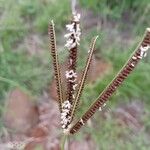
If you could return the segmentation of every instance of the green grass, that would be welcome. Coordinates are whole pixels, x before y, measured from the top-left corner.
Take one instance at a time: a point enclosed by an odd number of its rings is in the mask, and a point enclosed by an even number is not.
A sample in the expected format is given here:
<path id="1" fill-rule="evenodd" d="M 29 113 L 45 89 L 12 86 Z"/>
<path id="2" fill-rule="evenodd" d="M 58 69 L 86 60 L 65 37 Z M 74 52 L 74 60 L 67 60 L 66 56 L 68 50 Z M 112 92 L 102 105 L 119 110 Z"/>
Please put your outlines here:
<path id="1" fill-rule="evenodd" d="M 131 13 L 132 17 L 135 17 L 133 21 L 135 21 L 137 17 L 140 17 L 143 12 L 149 5 L 149 0 L 144 0 L 142 1 L 138 0 L 134 1 L 130 0 L 121 0 L 123 1 L 117 0 L 112 1 L 106 0 L 94 0 L 96 1 L 89 0 L 88 2 L 88 4 L 86 0 L 80 0 L 80 4 L 84 7 L 90 9 L 91 9 L 96 13 L 98 14 L 101 13 L 101 16 L 112 17 L 110 18 L 116 19 L 120 19 L 124 14 L 128 12 Z"/>
<path id="2" fill-rule="evenodd" d="M 50 64 L 48 52 L 49 52 L 48 47 L 48 40 L 47 31 L 48 23 L 52 18 L 56 23 L 56 29 L 57 33 L 61 31 L 66 21 L 69 16 L 70 9 L 68 0 L 64 0 L 63 3 L 58 3 L 58 0 L 54 1 L 49 0 L 41 1 L 35 1 L 29 0 L 25 1 L 19 0 L 10 0 L 6 1 L 2 0 L 0 2 L 0 15 L 1 19 L 0 26 L 0 83 L 1 81 L 0 88 L 0 99 L 3 99 L 9 90 L 17 86 L 21 87 L 34 95 L 40 95 L 40 94 L 50 81 L 50 77 L 52 73 L 50 72 L 49 68 Z M 25 45 L 24 40 L 26 37 L 36 33 L 44 38 L 39 40 L 41 40 L 43 44 L 41 47 L 46 50 L 42 56 L 30 56 L 25 49 Z M 47 60 L 46 64 L 41 60 Z"/>
<path id="3" fill-rule="evenodd" d="M 42 91 L 46 86 L 49 83 L 51 75 L 52 75 L 49 69 L 49 68 L 48 64 L 44 66 L 38 58 L 39 57 L 32 57 L 32 58 L 27 54 L 24 52 L 17 52 L 9 51 L 5 51 L 0 53 L 0 71 L 1 69 L 0 80 L 1 84 L 0 85 L 0 99 L 4 98 L 5 93 L 6 93 L 11 89 L 12 89 L 17 86 L 23 89 L 26 89 L 26 91 L 30 91 L 31 94 L 36 94 L 37 96 L 41 94 Z"/>
<path id="4" fill-rule="evenodd" d="M 85 0 L 80 0 L 80 3 L 84 8 L 88 10 L 88 9 L 93 10 L 94 13 L 95 11 L 95 14 L 99 15 L 101 19 L 105 20 L 103 21 L 108 21 L 110 20 L 114 22 L 117 22 L 121 29 L 122 28 L 130 28 L 132 27 L 135 33 L 142 33 L 142 30 L 146 28 L 150 23 L 150 14 L 149 16 L 150 9 L 150 5 L 149 0 L 142 0 L 144 1 L 138 0 L 121 0 L 123 1 L 117 0 L 110 1 L 108 0 L 98 0 L 92 1 L 94 0 L 89 0 L 88 2 Z"/>
<path id="5" fill-rule="evenodd" d="M 119 149 L 127 150 L 125 149 L 130 150 L 141 149 L 146 150 L 150 145 L 150 144 L 147 139 L 146 141 L 146 136 L 143 131 L 135 134 L 135 133 L 133 134 L 131 130 L 127 127 L 119 126 L 118 125 L 115 120 L 111 118 L 111 119 L 104 120 L 103 122 L 97 122 L 97 126 L 95 131 L 95 129 L 90 132 L 92 136 L 98 144 L 99 149 L 104 150 L 110 149 L 115 150 L 121 150 Z M 101 120 L 103 120 L 102 117 Z"/>

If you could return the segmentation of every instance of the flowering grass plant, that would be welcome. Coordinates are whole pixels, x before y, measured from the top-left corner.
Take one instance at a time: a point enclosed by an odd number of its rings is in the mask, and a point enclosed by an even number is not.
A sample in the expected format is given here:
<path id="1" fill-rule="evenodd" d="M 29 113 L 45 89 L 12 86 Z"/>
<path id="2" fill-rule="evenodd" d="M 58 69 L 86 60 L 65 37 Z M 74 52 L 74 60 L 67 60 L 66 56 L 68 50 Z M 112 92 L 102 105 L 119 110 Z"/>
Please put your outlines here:
<path id="1" fill-rule="evenodd" d="M 64 36 L 67 40 L 65 46 L 69 51 L 68 63 L 68 67 L 66 71 L 67 88 L 66 95 L 63 95 L 63 90 L 61 78 L 60 68 L 57 54 L 56 41 L 54 25 L 53 21 L 52 20 L 49 26 L 49 30 L 50 42 L 51 48 L 50 48 L 54 66 L 55 77 L 57 85 L 58 100 L 60 112 L 61 114 L 61 123 L 63 130 L 65 134 L 73 134 L 77 132 L 94 114 L 97 110 L 102 110 L 108 100 L 128 76 L 134 69 L 137 65 L 139 61 L 145 57 L 146 57 L 148 49 L 150 48 L 150 28 L 147 28 L 145 32 L 144 36 L 140 44 L 139 45 L 116 76 L 91 105 L 85 113 L 77 122 L 74 121 L 74 117 L 76 113 L 76 108 L 77 110 L 79 102 L 84 86 L 84 85 L 90 65 L 95 47 L 96 41 L 98 37 L 93 38 L 90 46 L 90 50 L 88 51 L 88 55 L 84 70 L 80 81 L 77 81 L 76 65 L 77 57 L 78 46 L 80 45 L 80 37 L 81 33 L 80 26 L 80 14 L 74 13 L 73 14 L 73 18 L 72 16 L 71 24 L 66 25 L 66 27 L 69 32 Z"/>

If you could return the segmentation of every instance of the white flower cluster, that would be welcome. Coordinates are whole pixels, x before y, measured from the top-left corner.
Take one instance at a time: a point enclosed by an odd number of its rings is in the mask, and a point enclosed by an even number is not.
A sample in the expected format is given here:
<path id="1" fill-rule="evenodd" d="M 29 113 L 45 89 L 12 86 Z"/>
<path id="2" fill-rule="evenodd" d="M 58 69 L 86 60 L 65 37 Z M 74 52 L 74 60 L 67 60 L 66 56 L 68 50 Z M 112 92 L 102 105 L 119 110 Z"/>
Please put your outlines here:
<path id="1" fill-rule="evenodd" d="M 61 120 L 62 127 L 64 130 L 69 123 L 70 123 L 71 119 L 71 117 L 69 115 L 70 110 L 72 106 L 68 100 L 67 100 L 63 102 L 62 107 Z"/>
<path id="2" fill-rule="evenodd" d="M 77 77 L 77 73 L 74 72 L 74 70 L 69 70 L 71 71 L 66 71 L 66 75 L 65 73 L 66 79 L 70 79 L 68 81 L 72 83 L 75 83 Z M 74 91 L 77 85 L 76 83 L 74 86 L 73 84 L 73 86 Z"/>
<path id="3" fill-rule="evenodd" d="M 150 47 L 150 45 L 148 45 L 144 47 L 142 45 L 140 48 L 141 52 L 140 50 L 140 58 L 146 57 L 147 56 L 147 52 Z"/>
<path id="4" fill-rule="evenodd" d="M 78 85 L 79 84 L 74 84 L 73 86 L 73 90 L 76 90 L 76 88 Z"/>
<path id="5" fill-rule="evenodd" d="M 69 70 L 71 71 L 66 71 L 66 75 L 65 73 L 66 79 L 70 79 L 78 77 L 77 76 L 77 74 L 73 71 L 75 70 Z"/>
<path id="6" fill-rule="evenodd" d="M 80 39 L 81 31 L 79 23 L 80 19 L 80 14 L 74 14 L 73 17 L 73 22 L 70 24 L 66 25 L 66 27 L 69 32 L 70 33 L 65 34 L 65 36 L 63 37 L 67 38 L 67 43 L 66 41 L 65 48 L 66 46 L 69 50 L 75 47 L 77 46 L 75 45 L 79 45 Z"/>

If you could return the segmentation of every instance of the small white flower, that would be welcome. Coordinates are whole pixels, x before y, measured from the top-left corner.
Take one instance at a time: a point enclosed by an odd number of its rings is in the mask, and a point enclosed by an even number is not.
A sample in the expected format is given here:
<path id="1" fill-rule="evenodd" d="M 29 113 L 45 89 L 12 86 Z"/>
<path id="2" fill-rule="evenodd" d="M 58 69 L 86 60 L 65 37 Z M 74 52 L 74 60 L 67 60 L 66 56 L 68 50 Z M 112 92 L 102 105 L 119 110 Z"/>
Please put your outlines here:
<path id="1" fill-rule="evenodd" d="M 135 66 L 134 63 L 130 63 L 132 64 L 130 65 L 134 67 Z"/>
<path id="2" fill-rule="evenodd" d="M 65 47 L 70 48 L 71 47 L 73 43 L 73 39 L 68 39 L 66 45 L 65 43 Z"/>
<path id="3" fill-rule="evenodd" d="M 71 121 L 71 117 L 69 115 L 68 118 L 67 118 L 69 122 Z"/>
<path id="4" fill-rule="evenodd" d="M 144 54 L 144 57 L 148 56 L 147 55 L 146 51 Z"/>
<path id="5" fill-rule="evenodd" d="M 142 56 L 137 56 L 137 58 L 142 59 Z"/>
<path id="6" fill-rule="evenodd" d="M 68 82 L 75 83 L 76 81 L 76 77 L 74 80 L 71 79 L 67 81 L 70 81 Z"/>
<path id="7" fill-rule="evenodd" d="M 70 108 L 72 107 L 71 103 L 67 100 L 63 102 L 62 107 L 61 120 L 62 128 L 66 128 L 66 124 L 67 125 L 70 123 L 71 119 L 70 115 L 69 117 Z"/>
<path id="8" fill-rule="evenodd" d="M 73 33 L 68 33 L 63 36 L 66 38 L 70 38 L 72 34 Z"/>
<path id="9" fill-rule="evenodd" d="M 80 14 L 74 14 L 74 21 L 76 22 L 80 21 Z"/>
<path id="10" fill-rule="evenodd" d="M 63 130 L 66 126 L 67 125 L 62 125 Z"/>
<path id="11" fill-rule="evenodd" d="M 67 125 L 68 121 L 68 119 L 66 118 L 64 119 L 63 120 L 63 124 Z"/>
<path id="12" fill-rule="evenodd" d="M 148 45 L 144 47 L 142 45 L 140 48 L 141 52 L 140 53 L 140 57 L 144 57 L 148 54 L 146 54 L 147 51 L 150 47 L 150 45 Z"/>
<path id="13" fill-rule="evenodd" d="M 67 113 L 66 112 L 62 112 L 61 115 L 61 119 L 64 119 L 67 115 Z"/>
<path id="14" fill-rule="evenodd" d="M 141 49 L 140 56 L 143 57 L 143 56 L 145 52 L 146 51 L 142 51 Z"/>
<path id="15" fill-rule="evenodd" d="M 68 48 L 70 49 L 75 48 L 77 45 L 75 42 Z"/>
<path id="16" fill-rule="evenodd" d="M 81 117 L 80 122 L 84 125 L 83 119 Z"/>
<path id="17" fill-rule="evenodd" d="M 69 113 L 69 109 L 63 109 L 63 112 L 68 114 Z M 67 106 L 66 105 L 66 107 L 67 107 Z"/>
<path id="18" fill-rule="evenodd" d="M 72 95 L 73 99 L 75 99 L 75 95 L 74 94 Z"/>
<path id="19" fill-rule="evenodd" d="M 76 44 L 79 45 L 80 45 L 79 41 L 77 40 L 76 39 Z"/>
<path id="20" fill-rule="evenodd" d="M 134 56 L 133 55 L 132 59 L 135 60 L 138 58 Z"/>
<path id="21" fill-rule="evenodd" d="M 99 111 L 102 111 L 102 109 L 103 108 L 99 107 Z"/>
<path id="22" fill-rule="evenodd" d="M 78 85 L 79 84 L 74 84 L 73 86 L 73 90 L 76 90 L 76 88 Z"/>
<path id="23" fill-rule="evenodd" d="M 142 46 L 141 45 L 140 50 L 145 52 L 146 51 L 150 48 L 150 45 L 148 45 L 144 47 Z"/>
<path id="24" fill-rule="evenodd" d="M 74 32 L 74 27 L 75 23 L 70 24 L 66 25 L 67 30 L 71 32 Z"/>
<path id="25" fill-rule="evenodd" d="M 62 107 L 64 107 L 68 104 L 69 104 L 71 103 L 67 100 L 63 102 Z"/>
<path id="26" fill-rule="evenodd" d="M 80 26 L 78 23 L 76 26 L 77 29 L 76 29 L 79 33 L 81 31 Z"/>
<path id="27" fill-rule="evenodd" d="M 70 64 L 74 63 L 73 62 L 72 58 L 71 60 L 70 58 Z"/>
<path id="28" fill-rule="evenodd" d="M 75 38 L 78 43 L 80 41 L 80 37 L 77 35 L 75 35 Z"/>
<path id="29" fill-rule="evenodd" d="M 71 45 L 71 43 L 66 43 L 65 46 L 66 47 L 70 50 L 71 49 L 76 47 L 76 43 L 74 41 Z"/>
<path id="30" fill-rule="evenodd" d="M 66 71 L 66 77 L 67 79 L 75 77 L 74 78 L 78 77 L 77 76 L 77 74 L 72 70 L 68 71 Z"/>
<path id="31" fill-rule="evenodd" d="M 69 103 L 64 107 L 70 109 L 71 108 L 71 104 Z"/>
<path id="32" fill-rule="evenodd" d="M 68 112 L 68 111 L 71 107 L 72 106 L 69 101 L 65 101 L 62 105 L 63 109 L 63 112 Z"/>
<path id="33" fill-rule="evenodd" d="M 104 108 L 106 105 L 106 103 L 104 103 L 103 106 Z"/>
<path id="34" fill-rule="evenodd" d="M 63 119 L 62 118 L 61 124 L 64 125 L 68 125 L 66 124 L 70 123 L 71 119 L 69 116 L 67 117 Z"/>
<path id="35" fill-rule="evenodd" d="M 80 25 L 77 23 L 74 22 L 79 22 L 80 18 L 80 14 L 74 14 L 73 18 L 74 17 L 73 21 L 75 21 L 71 24 L 66 25 L 67 30 L 71 32 L 69 33 L 68 33 L 63 37 L 67 38 L 67 43 L 66 41 L 65 48 L 66 46 L 69 50 L 76 47 L 76 46 L 81 44 L 79 43 L 80 41 L 80 36 L 81 34 Z"/>

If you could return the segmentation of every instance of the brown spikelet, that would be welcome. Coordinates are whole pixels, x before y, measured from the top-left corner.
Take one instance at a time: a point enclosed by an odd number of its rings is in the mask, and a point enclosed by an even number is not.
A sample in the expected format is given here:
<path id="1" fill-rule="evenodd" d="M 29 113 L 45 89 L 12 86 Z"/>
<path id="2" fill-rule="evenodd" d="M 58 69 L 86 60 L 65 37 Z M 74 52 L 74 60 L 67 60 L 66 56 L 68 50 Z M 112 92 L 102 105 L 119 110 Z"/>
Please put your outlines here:
<path id="1" fill-rule="evenodd" d="M 48 32 L 50 39 L 50 47 L 52 59 L 53 62 L 54 74 L 56 82 L 57 89 L 58 99 L 60 112 L 63 110 L 61 110 L 62 108 L 63 97 L 62 86 L 61 77 L 60 68 L 59 64 L 57 51 L 56 48 L 56 43 L 55 30 L 53 21 L 51 21 L 51 23 L 49 25 Z"/>
<path id="2" fill-rule="evenodd" d="M 150 45 L 150 28 L 147 28 L 146 32 L 142 41 L 135 51 L 134 52 L 131 57 L 123 67 L 112 81 L 104 90 L 97 99 L 89 108 L 86 112 L 81 118 L 82 119 L 78 120 L 76 124 L 70 129 L 70 133 L 73 134 L 77 132 L 84 124 L 85 123 L 87 122 L 89 118 L 91 118 L 96 111 L 98 109 L 104 105 L 104 104 L 112 95 L 123 82 L 134 69 L 138 63 L 141 59 L 141 51 L 140 46 L 146 47 L 144 46 Z"/>
<path id="3" fill-rule="evenodd" d="M 76 67 L 77 53 L 77 46 L 74 48 L 70 49 L 70 51 L 68 59 L 69 60 L 68 65 L 68 70 L 74 70 L 72 71 L 76 72 Z M 75 82 L 69 82 L 68 80 L 70 79 L 67 79 L 67 91 L 66 93 L 67 99 L 72 105 L 73 103 L 73 99 L 72 94 L 73 96 L 74 92 L 73 86 L 77 83 Z M 72 64 L 70 64 L 70 60 L 72 60 Z M 73 81 L 75 78 L 72 78 Z"/>
<path id="4" fill-rule="evenodd" d="M 76 45 L 75 47 L 70 49 L 69 51 L 68 62 L 68 70 L 74 70 L 72 71 L 76 72 L 76 70 L 77 56 L 78 46 Z M 67 79 L 67 89 L 66 96 L 67 98 L 66 99 L 71 103 L 69 104 L 73 104 L 73 95 L 75 91 L 73 88 L 73 86 L 77 83 L 75 82 L 69 82 L 69 79 Z M 77 22 L 73 20 L 72 19 L 71 23 L 74 23 L 74 28 L 76 32 L 76 27 L 78 23 L 79 25 L 79 22 Z M 74 41 L 75 41 L 75 37 L 72 37 Z M 73 81 L 75 78 L 72 78 Z"/>
<path id="5" fill-rule="evenodd" d="M 79 103 L 79 100 L 81 96 L 84 86 L 86 78 L 87 78 L 87 74 L 89 69 L 93 54 L 95 46 L 96 41 L 98 37 L 97 35 L 94 39 L 93 37 L 93 39 L 90 46 L 89 56 L 88 56 L 84 70 L 82 74 L 81 80 L 79 86 L 75 99 L 74 104 L 73 102 L 73 107 L 71 111 L 71 121 L 73 119 L 76 109 Z"/>

